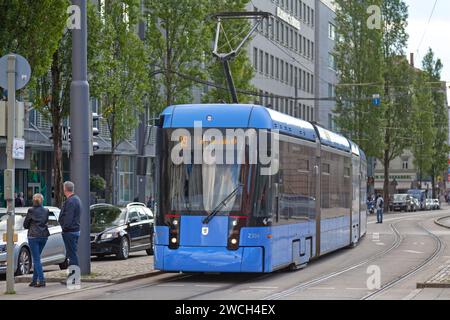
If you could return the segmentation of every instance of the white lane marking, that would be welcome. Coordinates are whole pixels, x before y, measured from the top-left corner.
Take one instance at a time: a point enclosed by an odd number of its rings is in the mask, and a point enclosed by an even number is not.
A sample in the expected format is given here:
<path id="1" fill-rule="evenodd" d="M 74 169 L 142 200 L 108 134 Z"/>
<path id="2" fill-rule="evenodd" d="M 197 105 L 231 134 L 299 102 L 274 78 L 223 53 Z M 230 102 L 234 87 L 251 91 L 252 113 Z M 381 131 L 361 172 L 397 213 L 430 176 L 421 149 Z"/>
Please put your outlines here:
<path id="1" fill-rule="evenodd" d="M 335 290 L 335 288 L 333 287 L 312 287 L 307 289 L 311 290 Z"/>
<path id="2" fill-rule="evenodd" d="M 416 251 L 412 250 L 403 250 L 404 252 L 418 254 L 423 254 L 423 252 Z"/>
<path id="3" fill-rule="evenodd" d="M 279 287 L 263 286 L 251 286 L 248 288 L 253 289 L 263 289 L 261 290 L 268 289 L 278 289 Z"/>
<path id="4" fill-rule="evenodd" d="M 365 291 L 369 291 L 368 288 L 345 288 L 345 290 L 352 290 Z"/>
<path id="5" fill-rule="evenodd" d="M 199 287 L 213 288 L 217 288 L 221 286 L 217 285 L 201 285 L 198 284 L 194 286 Z"/>
<path id="6" fill-rule="evenodd" d="M 183 287 L 186 285 L 180 284 L 163 284 L 159 285 L 156 286 L 160 287 Z"/>
<path id="7" fill-rule="evenodd" d="M 423 289 L 416 289 L 409 294 L 403 298 L 401 299 L 404 300 L 411 300 L 417 296 L 422 290 Z"/>
<path id="8" fill-rule="evenodd" d="M 374 244 L 381 246 L 384 246 L 385 244 L 381 242 L 378 242 Z"/>

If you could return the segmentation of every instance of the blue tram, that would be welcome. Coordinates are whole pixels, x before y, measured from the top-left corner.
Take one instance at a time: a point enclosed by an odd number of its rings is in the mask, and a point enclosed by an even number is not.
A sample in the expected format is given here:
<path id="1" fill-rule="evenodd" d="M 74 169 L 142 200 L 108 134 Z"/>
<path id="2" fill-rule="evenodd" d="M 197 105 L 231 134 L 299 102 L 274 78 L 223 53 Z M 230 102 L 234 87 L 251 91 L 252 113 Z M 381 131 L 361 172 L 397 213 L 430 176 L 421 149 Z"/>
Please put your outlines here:
<path id="1" fill-rule="evenodd" d="M 366 233 L 367 217 L 366 198 L 367 164 L 365 154 L 357 145 L 340 135 L 313 124 L 258 105 L 228 104 L 170 106 L 162 112 L 158 131 L 156 176 L 157 190 L 155 216 L 154 263 L 155 269 L 176 272 L 246 272 L 267 273 L 287 267 L 299 267 L 320 256 L 342 248 L 355 245 Z"/>

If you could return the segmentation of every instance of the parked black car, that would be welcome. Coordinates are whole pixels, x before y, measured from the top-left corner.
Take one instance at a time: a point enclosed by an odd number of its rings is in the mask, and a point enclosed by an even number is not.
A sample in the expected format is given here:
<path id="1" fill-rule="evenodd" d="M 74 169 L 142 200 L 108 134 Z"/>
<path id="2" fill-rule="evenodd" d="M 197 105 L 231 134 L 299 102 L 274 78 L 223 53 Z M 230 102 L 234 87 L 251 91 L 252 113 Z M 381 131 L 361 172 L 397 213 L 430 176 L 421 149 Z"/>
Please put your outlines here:
<path id="1" fill-rule="evenodd" d="M 124 208 L 119 207 L 107 204 L 95 204 L 90 207 L 91 221 L 91 255 L 102 257 L 106 255 L 115 255 L 120 259 L 127 259 L 130 252 L 145 250 L 149 256 L 153 253 L 153 225 L 154 223 L 152 211 L 142 203 L 130 203 Z"/>

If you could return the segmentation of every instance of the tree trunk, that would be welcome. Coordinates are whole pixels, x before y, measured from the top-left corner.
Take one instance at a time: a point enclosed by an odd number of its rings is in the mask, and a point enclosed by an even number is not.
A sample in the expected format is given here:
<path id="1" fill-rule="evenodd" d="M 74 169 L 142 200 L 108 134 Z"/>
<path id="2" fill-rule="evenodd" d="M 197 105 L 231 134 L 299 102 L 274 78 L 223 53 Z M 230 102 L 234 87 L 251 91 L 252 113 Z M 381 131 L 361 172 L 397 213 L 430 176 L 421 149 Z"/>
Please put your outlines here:
<path id="1" fill-rule="evenodd" d="M 435 181 L 435 176 L 434 173 L 431 177 L 432 187 L 432 198 L 435 199 L 437 198 L 436 194 Z"/>
<path id="2" fill-rule="evenodd" d="M 62 140 L 61 127 L 60 120 L 53 117 L 52 126 L 53 124 L 53 163 L 54 177 L 53 181 L 54 189 L 54 205 L 59 208 L 62 206 L 64 193 L 63 192 L 63 177 Z"/>
<path id="3" fill-rule="evenodd" d="M 385 211 L 387 211 L 389 207 L 389 167 L 390 163 L 389 156 L 389 151 L 385 149 L 384 154 L 383 164 L 384 166 L 384 184 L 383 191 L 384 207 Z"/>
<path id="4" fill-rule="evenodd" d="M 108 189 L 109 196 L 108 197 L 108 202 L 112 204 L 116 204 L 117 201 L 116 201 L 114 193 L 114 187 L 115 163 L 115 154 L 113 150 L 113 148 L 110 157 L 110 167 L 111 165 L 110 171 L 108 185 L 109 186 Z"/>

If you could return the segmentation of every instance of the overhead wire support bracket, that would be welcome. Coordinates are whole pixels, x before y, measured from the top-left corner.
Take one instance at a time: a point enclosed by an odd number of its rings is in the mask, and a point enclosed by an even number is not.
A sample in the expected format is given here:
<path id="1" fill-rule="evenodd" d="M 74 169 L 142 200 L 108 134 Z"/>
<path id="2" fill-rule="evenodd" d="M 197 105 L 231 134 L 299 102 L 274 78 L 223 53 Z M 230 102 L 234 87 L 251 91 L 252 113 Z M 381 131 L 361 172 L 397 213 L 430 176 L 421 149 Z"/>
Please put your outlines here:
<path id="1" fill-rule="evenodd" d="M 232 102 L 236 104 L 239 103 L 236 89 L 231 72 L 229 61 L 236 57 L 239 51 L 257 28 L 259 27 L 263 20 L 268 18 L 272 13 L 264 12 L 223 12 L 212 15 L 213 18 L 217 19 L 217 23 L 216 32 L 213 51 L 213 55 L 220 60 L 223 64 L 225 74 L 231 96 Z M 220 31 L 222 27 L 222 20 L 227 20 L 229 19 L 255 19 L 256 23 L 254 25 L 244 38 L 235 49 L 231 48 L 231 51 L 227 53 L 222 53 L 218 52 L 219 48 Z"/>

